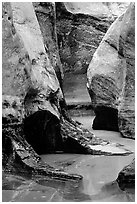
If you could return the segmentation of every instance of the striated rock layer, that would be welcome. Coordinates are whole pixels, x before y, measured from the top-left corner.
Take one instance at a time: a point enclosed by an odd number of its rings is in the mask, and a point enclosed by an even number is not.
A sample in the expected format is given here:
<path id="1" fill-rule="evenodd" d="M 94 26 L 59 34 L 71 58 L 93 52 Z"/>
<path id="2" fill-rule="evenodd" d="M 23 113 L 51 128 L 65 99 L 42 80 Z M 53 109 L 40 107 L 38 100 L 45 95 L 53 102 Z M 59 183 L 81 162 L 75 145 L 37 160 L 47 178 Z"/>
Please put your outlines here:
<path id="1" fill-rule="evenodd" d="M 45 124 L 45 128 L 50 129 L 49 124 L 57 124 L 52 128 L 54 129 L 50 136 L 52 135 L 50 141 L 53 145 L 51 149 L 56 147 L 56 142 L 60 140 L 60 134 L 58 134 L 59 125 L 60 113 L 58 109 L 58 104 L 61 99 L 63 99 L 63 95 L 59 83 L 52 65 L 45 50 L 42 35 L 40 29 L 34 10 L 32 3 L 4 3 L 3 8 L 3 76 L 3 119 L 11 118 L 12 123 L 18 114 L 20 116 L 16 122 L 22 123 L 22 120 L 25 119 L 24 124 L 25 133 L 27 138 L 29 142 L 32 135 L 33 141 L 36 137 L 40 148 L 41 141 L 45 141 L 44 144 L 47 143 L 48 133 L 45 138 L 43 133 L 39 134 L 40 138 L 38 139 L 37 131 L 35 130 L 29 134 L 29 130 L 33 127 L 39 130 L 39 124 L 36 126 L 30 124 L 30 117 L 33 115 L 35 119 L 35 114 L 37 111 L 37 119 L 45 117 L 41 114 L 48 115 L 47 121 L 51 122 Z M 44 122 L 42 118 L 41 124 L 42 126 Z M 13 100 L 13 104 L 11 104 L 11 99 Z M 5 103 L 10 105 L 4 106 Z M 44 113 L 40 112 L 44 111 Z M 53 118 L 51 117 L 53 114 Z"/>
<path id="2" fill-rule="evenodd" d="M 3 3 L 2 36 L 3 43 L 2 44 L 2 54 L 3 82 L 2 86 L 3 94 L 3 110 L 2 114 L 3 118 L 3 156 L 4 166 L 9 170 L 20 170 L 20 172 L 24 169 L 33 172 L 41 173 L 45 175 L 53 174 L 60 178 L 63 173 L 55 173 L 55 169 L 43 163 L 35 151 L 40 152 L 41 148 L 41 143 L 45 145 L 45 143 L 49 144 L 51 151 L 55 149 L 60 137 L 57 130 L 59 129 L 59 122 L 60 114 L 57 107 L 58 101 L 63 98 L 62 92 L 54 70 L 50 62 L 47 54 L 45 50 L 43 40 L 40 29 L 33 7 L 32 3 L 10 3 Z M 29 145 L 33 145 L 33 141 L 35 141 L 37 145 L 36 151 Z M 52 126 L 54 130 L 50 132 L 50 135 L 44 133 L 46 130 L 48 133 Z M 42 133 L 36 131 L 40 130 L 40 125 Z M 46 146 L 41 150 L 44 151 Z M 37 125 L 35 123 L 37 119 Z"/>
<path id="3" fill-rule="evenodd" d="M 92 105 L 95 111 L 96 116 L 93 125 L 93 129 L 102 129 L 118 131 L 119 130 L 124 137 L 135 138 L 135 132 L 134 128 L 135 124 L 135 111 L 134 107 L 135 101 L 135 7 L 134 3 L 130 3 L 128 10 L 118 18 L 115 21 L 111 26 L 104 37 L 94 55 L 88 68 L 87 75 L 88 80 L 87 85 L 92 102 Z"/>
<path id="4" fill-rule="evenodd" d="M 128 3 L 113 3 L 109 2 L 105 3 L 99 2 L 65 2 L 63 3 L 59 2 L 55 2 L 56 8 L 57 30 L 60 57 L 62 62 L 64 71 L 73 71 L 79 73 L 85 73 L 94 53 L 110 25 L 116 18 L 118 16 L 126 9 Z"/>
<path id="5" fill-rule="evenodd" d="M 123 19 L 121 27 L 122 27 L 122 31 L 120 37 L 119 46 L 123 48 L 123 53 L 126 60 L 126 73 L 124 89 L 122 104 L 120 108 L 119 107 L 118 121 L 119 129 L 122 134 L 124 137 L 135 138 L 135 6 L 136 5 L 132 4 L 131 5 L 127 11 L 126 14 Z"/>
<path id="6" fill-rule="evenodd" d="M 40 28 L 43 38 L 45 49 L 47 53 L 51 63 L 54 68 L 55 71 L 58 79 L 60 83 L 61 89 L 62 87 L 63 72 L 62 65 L 60 59 L 58 46 L 58 42 L 56 30 L 57 30 L 56 25 L 56 18 L 55 3 L 51 2 L 34 2 L 33 4 L 35 11 L 36 15 Z"/>
<path id="7" fill-rule="evenodd" d="M 12 4 L 5 3 L 3 7 L 3 44 L 3 54 L 2 58 L 3 66 L 3 95 L 7 95 L 16 96 L 25 100 L 24 107 L 26 117 L 27 116 L 38 110 L 49 110 L 55 115 L 59 118 L 59 113 L 55 106 L 51 106 L 49 99 L 49 95 L 51 91 L 52 94 L 57 92 L 60 98 L 63 98 L 63 96 L 54 70 L 51 64 L 47 54 L 44 47 L 43 40 L 40 29 L 33 7 L 31 3 L 26 4 L 20 3 L 10 3 Z M 40 99 L 38 106 L 28 108 L 29 104 L 35 98 Z"/>
<path id="8" fill-rule="evenodd" d="M 55 61 L 52 61 L 53 53 L 52 51 L 50 56 L 45 48 L 46 42 L 46 37 L 45 40 L 45 45 L 36 15 L 32 3 L 28 2 L 23 3 L 11 2 L 3 3 L 2 35 L 3 45 L 2 59 L 3 79 L 3 110 L 2 114 L 3 120 L 3 135 L 2 139 L 3 147 L 3 167 L 8 171 L 14 171 L 19 173 L 23 171 L 37 174 L 48 175 L 55 178 L 66 179 L 81 180 L 82 176 L 73 174 L 69 174 L 53 168 L 41 161 L 39 154 L 61 151 L 68 152 L 92 154 L 117 155 L 126 155 L 132 153 L 124 147 L 118 144 L 116 144 L 96 138 L 93 133 L 84 128 L 79 124 L 70 119 L 66 110 L 66 106 L 58 79 L 56 75 L 60 69 L 57 69 Z M 47 31 L 50 31 L 49 26 Z M 47 10 L 48 13 L 49 6 Z"/>

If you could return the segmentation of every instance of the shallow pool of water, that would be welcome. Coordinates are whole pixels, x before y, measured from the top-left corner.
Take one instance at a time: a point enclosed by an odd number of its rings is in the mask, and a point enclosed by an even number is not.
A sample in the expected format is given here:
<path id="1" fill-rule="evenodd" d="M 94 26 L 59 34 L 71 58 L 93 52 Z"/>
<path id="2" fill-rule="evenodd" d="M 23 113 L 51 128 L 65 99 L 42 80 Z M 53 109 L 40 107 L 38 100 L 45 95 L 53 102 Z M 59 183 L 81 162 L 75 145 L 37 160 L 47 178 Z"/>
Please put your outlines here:
<path id="1" fill-rule="evenodd" d="M 7 174 L 3 173 L 3 183 L 2 200 L 6 202 L 12 201 L 13 202 L 76 202 L 74 201 L 83 202 L 81 201 L 90 202 L 131 202 L 135 201 L 135 196 L 134 189 L 127 189 L 125 192 L 120 189 L 115 181 L 120 171 L 125 166 L 131 162 L 134 157 L 134 153 L 128 156 L 95 156 L 91 155 L 69 154 L 50 154 L 46 155 L 41 155 L 42 159 L 53 166 L 64 170 L 71 173 L 75 173 L 79 174 L 83 176 L 83 180 L 79 183 L 70 181 L 66 182 L 48 178 L 38 177 L 31 178 L 23 176 Z M 135 147 L 134 140 L 125 139 L 121 137 L 119 133 L 107 131 L 93 131 L 95 135 L 113 142 L 118 142 L 125 145 L 130 150 L 134 151 Z M 86 128 L 92 130 L 91 125 L 91 120 L 94 118 L 88 117 L 77 117 L 73 118 L 76 119 L 83 123 Z"/>
<path id="2" fill-rule="evenodd" d="M 132 202 L 135 198 L 134 189 L 131 189 L 130 192 L 120 190 L 115 180 L 117 177 L 119 171 L 133 159 L 134 155 L 126 156 L 95 156 L 89 155 L 67 154 L 53 154 L 51 155 L 42 155 L 43 160 L 56 167 L 61 168 L 68 172 L 73 173 L 77 173 L 83 175 L 83 179 L 80 183 L 74 182 L 65 182 L 41 177 L 29 178 L 22 177 L 22 176 L 3 174 L 3 201 L 10 202 L 8 201 L 17 202 L 51 202 L 63 202 L 67 201 L 72 202 L 78 201 L 79 202 L 83 201 L 88 202 L 88 201 L 101 202 Z"/>

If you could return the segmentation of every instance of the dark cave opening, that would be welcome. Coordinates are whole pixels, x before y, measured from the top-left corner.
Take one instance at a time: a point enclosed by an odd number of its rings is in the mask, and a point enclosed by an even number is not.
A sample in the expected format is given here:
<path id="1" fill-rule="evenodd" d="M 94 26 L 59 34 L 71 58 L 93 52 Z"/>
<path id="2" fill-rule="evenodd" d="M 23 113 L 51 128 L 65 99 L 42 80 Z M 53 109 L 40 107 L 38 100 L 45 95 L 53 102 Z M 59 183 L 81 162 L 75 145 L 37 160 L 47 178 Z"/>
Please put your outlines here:
<path id="1" fill-rule="evenodd" d="M 94 120 L 93 122 L 93 126 L 92 126 L 94 130 L 102 130 L 117 131 L 117 132 L 119 131 L 118 124 L 118 110 L 110 107 L 98 106 L 94 109 L 95 115 L 96 115 Z"/>
<path id="2" fill-rule="evenodd" d="M 51 153 L 53 152 L 62 150 L 62 138 L 60 134 L 60 123 L 59 119 L 48 111 L 46 110 L 41 110 L 43 111 L 38 111 L 32 115 L 31 115 L 24 120 L 24 131 L 26 139 L 29 144 L 31 144 L 35 151 L 39 154 Z"/>

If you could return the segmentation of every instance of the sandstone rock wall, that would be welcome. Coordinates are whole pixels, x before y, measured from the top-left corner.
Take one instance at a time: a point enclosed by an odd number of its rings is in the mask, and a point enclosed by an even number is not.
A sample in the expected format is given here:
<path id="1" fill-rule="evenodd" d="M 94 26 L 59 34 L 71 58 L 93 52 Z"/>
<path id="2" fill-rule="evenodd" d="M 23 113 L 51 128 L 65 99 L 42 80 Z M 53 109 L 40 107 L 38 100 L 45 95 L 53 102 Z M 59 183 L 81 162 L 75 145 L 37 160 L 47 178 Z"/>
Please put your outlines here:
<path id="1" fill-rule="evenodd" d="M 42 154 L 48 152 L 63 151 L 77 153 L 82 153 L 112 155 L 126 155 L 132 153 L 119 145 L 110 143 L 101 139 L 97 138 L 90 132 L 69 118 L 66 112 L 64 105 L 63 95 L 56 74 L 60 72 L 58 53 L 54 52 L 56 56 L 54 60 L 53 50 L 57 47 L 57 42 L 55 38 L 55 17 L 53 11 L 53 16 L 51 15 L 54 8 L 51 4 L 46 4 L 46 12 L 52 17 L 44 23 L 44 17 L 38 14 L 37 16 L 41 21 L 40 27 L 37 20 L 32 3 L 28 2 L 23 3 L 19 2 L 7 2 L 3 4 L 3 15 L 2 24 L 3 34 L 2 38 L 3 42 L 2 46 L 3 62 L 3 114 L 3 156 L 4 166 L 6 166 L 7 170 L 16 173 L 26 173 L 47 175 L 58 178 L 67 179 L 81 180 L 82 176 L 78 175 L 68 174 L 43 163 L 37 153 Z M 40 9 L 40 13 L 43 12 L 42 8 L 36 7 Z M 47 36 L 44 35 L 47 30 Z M 47 25 L 46 29 L 43 27 Z"/>
<path id="2" fill-rule="evenodd" d="M 122 104 L 119 108 L 119 113 L 118 117 L 119 129 L 123 136 L 131 138 L 135 138 L 135 5 L 131 4 L 126 13 L 122 22 L 121 29 L 120 39 L 119 41 L 120 45 L 118 46 L 123 49 L 123 53 L 126 60 L 126 73 L 124 89 Z"/>
<path id="3" fill-rule="evenodd" d="M 94 109 L 95 109 L 96 117 L 93 124 L 93 127 L 99 129 L 117 130 L 119 129 L 123 136 L 128 137 L 134 138 L 134 126 L 135 122 L 134 111 L 135 81 L 135 31 L 135 18 L 134 13 L 135 7 L 133 3 L 131 3 L 125 14 L 121 15 L 111 26 L 106 34 L 103 39 L 95 53 L 88 68 L 87 75 L 88 80 L 87 87 L 88 87 Z M 108 111 L 111 114 L 107 114 Z M 105 121 L 105 115 L 107 119 Z"/>
<path id="4" fill-rule="evenodd" d="M 44 46 L 43 39 L 37 19 L 34 10 L 32 3 L 4 3 L 3 10 L 3 57 L 3 91 L 3 95 L 9 95 L 19 97 L 25 105 L 25 114 L 29 115 L 38 110 L 48 109 L 54 114 L 59 117 L 59 113 L 56 106 L 52 105 L 49 101 L 49 95 L 54 93 L 58 94 L 60 98 L 63 98 L 62 94 L 57 77 L 46 52 Z M 36 97 L 39 102 L 32 106 L 34 100 L 36 101 Z"/>
<path id="5" fill-rule="evenodd" d="M 40 28 L 32 3 L 11 2 L 13 3 L 3 3 L 3 19 L 2 21 L 3 29 L 2 58 L 3 62 L 2 66 L 3 80 L 2 88 L 3 92 L 3 109 L 2 113 L 3 119 L 3 130 L 7 132 L 6 134 L 3 134 L 3 141 L 9 132 L 16 132 L 18 123 L 23 127 L 23 135 L 25 134 L 27 140 L 35 149 L 36 153 L 41 153 L 49 151 L 59 147 L 61 141 L 59 121 L 60 117 L 60 106 L 59 104 L 63 97 L 59 82 L 46 50 L 45 51 L 44 42 Z M 13 137 L 19 137 L 14 134 L 13 133 Z M 5 128 L 12 129 L 9 131 Z"/>
<path id="6" fill-rule="evenodd" d="M 63 3 L 59 2 L 56 2 L 56 9 L 57 29 L 59 48 L 60 56 L 64 71 L 73 71 L 79 73 L 85 73 L 94 53 L 102 39 L 107 30 L 116 17 L 120 15 L 126 8 L 129 3 L 113 3 L 89 2 L 67 2 Z"/>
<path id="7" fill-rule="evenodd" d="M 51 2 L 34 2 L 33 4 L 37 18 L 40 28 L 41 32 L 43 37 L 44 43 L 45 48 L 51 63 L 56 73 L 56 74 L 62 88 L 63 71 L 62 66 L 60 59 L 58 46 L 58 42 L 56 30 L 56 18 L 55 3 Z"/>
<path id="8" fill-rule="evenodd" d="M 125 9 L 128 7 L 129 3 L 130 2 L 64 2 L 65 5 L 68 11 L 70 11 L 72 13 L 80 13 L 87 14 L 91 15 L 95 17 L 102 18 L 102 19 L 104 18 L 109 20 L 115 20 L 115 17 L 117 17 L 122 14 L 121 13 L 125 12 Z"/>

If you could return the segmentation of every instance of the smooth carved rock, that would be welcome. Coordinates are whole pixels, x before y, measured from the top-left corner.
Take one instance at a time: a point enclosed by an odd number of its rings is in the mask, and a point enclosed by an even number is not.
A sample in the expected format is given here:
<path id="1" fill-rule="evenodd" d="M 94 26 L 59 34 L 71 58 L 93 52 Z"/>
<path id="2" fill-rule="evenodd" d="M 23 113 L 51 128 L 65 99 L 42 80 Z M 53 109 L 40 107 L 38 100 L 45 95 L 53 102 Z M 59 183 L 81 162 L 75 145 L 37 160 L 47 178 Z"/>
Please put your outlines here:
<path id="1" fill-rule="evenodd" d="M 126 8 L 128 4 L 109 3 L 93 2 L 66 2 L 62 3 L 57 1 L 55 4 L 56 5 L 57 27 L 57 33 L 58 37 L 59 49 L 61 61 L 63 65 L 63 70 L 68 71 L 73 71 L 79 73 L 85 73 L 94 53 L 95 52 L 107 30 L 116 17 L 120 15 Z"/>
<path id="2" fill-rule="evenodd" d="M 30 135 L 24 134 L 28 127 L 26 127 L 30 122 L 29 118 L 32 117 L 31 120 L 35 119 L 35 113 L 40 113 L 37 111 L 44 111 L 43 116 L 47 115 L 47 123 L 50 118 L 46 112 L 47 110 L 53 118 L 56 118 L 57 123 L 59 124 L 60 113 L 58 107 L 59 100 L 63 98 L 62 92 L 54 70 L 48 58 L 48 56 L 45 50 L 43 40 L 40 29 L 33 7 L 31 3 L 4 3 L 3 6 L 3 68 L 3 153 L 4 157 L 3 161 L 7 161 L 6 166 L 11 164 L 11 171 L 15 162 L 15 166 L 19 163 L 19 169 L 21 166 L 26 169 L 30 169 L 35 172 L 35 168 L 38 173 L 47 174 L 59 177 L 69 176 L 69 174 L 61 172 L 59 174 L 55 172 L 55 169 L 51 168 L 47 165 L 41 167 L 39 160 L 40 158 L 26 140 L 30 141 Z M 50 132 L 54 137 L 58 128 L 56 124 L 52 124 L 54 128 L 54 132 Z M 35 135 L 32 128 L 33 135 L 37 137 L 37 141 L 41 141 L 41 137 L 39 140 L 39 135 Z M 40 117 L 41 125 L 45 125 L 46 121 L 41 121 L 43 117 Z M 53 146 L 59 139 L 55 137 L 54 140 Z M 35 126 L 38 127 L 39 123 Z M 56 120 L 50 122 L 52 123 Z"/>
<path id="3" fill-rule="evenodd" d="M 56 25 L 56 18 L 55 3 L 51 2 L 34 2 L 33 4 L 37 18 L 40 28 L 41 32 L 43 37 L 44 43 L 45 48 L 51 63 L 54 68 L 55 71 L 58 79 L 60 83 L 61 89 L 62 87 L 63 72 L 62 65 L 60 59 L 58 46 L 58 42 L 56 30 L 57 30 Z"/>
<path id="4" fill-rule="evenodd" d="M 48 175 L 59 178 L 78 180 L 83 178 L 79 175 L 72 175 L 53 168 L 43 163 L 37 153 L 53 152 L 60 151 L 69 152 L 71 147 L 72 152 L 92 154 L 117 155 L 126 155 L 132 153 L 125 148 L 125 147 L 118 144 L 113 144 L 95 137 L 91 132 L 85 129 L 80 125 L 69 118 L 66 110 L 66 106 L 60 86 L 53 67 L 51 64 L 44 46 L 43 40 L 39 25 L 33 7 L 31 3 L 4 3 L 3 7 L 3 85 L 3 159 L 4 165 L 7 170 L 28 171 L 44 175 Z"/>
<path id="5" fill-rule="evenodd" d="M 126 61 L 126 73 L 124 89 L 122 104 L 120 108 L 119 109 L 118 117 L 119 117 L 118 123 L 120 132 L 121 132 L 124 137 L 135 138 L 135 5 L 131 4 L 125 15 L 121 25 L 122 29 L 122 31 L 120 37 L 120 48 L 123 49 L 123 53 L 125 57 Z"/>
<path id="6" fill-rule="evenodd" d="M 26 4 L 22 3 L 10 3 L 12 4 L 5 3 L 3 7 L 4 11 L 2 12 L 6 13 L 3 18 L 3 95 L 8 95 L 17 96 L 24 100 L 25 97 L 25 103 L 24 107 L 26 116 L 31 114 L 39 110 L 49 110 L 58 117 L 60 115 L 56 107 L 49 102 L 50 98 L 49 96 L 55 95 L 57 94 L 59 98 L 63 98 L 62 92 L 59 85 L 54 69 L 51 65 L 44 47 L 43 39 L 41 33 L 40 29 L 33 7 L 31 3 Z M 32 106 L 33 100 L 36 101 L 36 97 L 40 102 L 35 102 L 35 106 Z M 10 15 L 10 22 L 8 19 Z"/>
<path id="7" fill-rule="evenodd" d="M 118 16 L 125 11 L 129 4 L 129 2 L 66 2 L 64 3 L 67 9 L 68 10 L 72 13 L 79 13 L 88 14 L 99 18 L 111 20 L 109 19 L 114 19 Z"/>
<path id="8" fill-rule="evenodd" d="M 93 123 L 93 129 L 104 129 L 109 130 L 120 131 L 124 137 L 134 138 L 134 127 L 135 121 L 134 110 L 135 80 L 135 29 L 134 4 L 130 4 L 130 5 L 126 12 L 119 17 L 111 26 L 104 37 L 94 55 L 88 68 L 87 75 L 88 81 L 87 85 L 91 99 L 93 108 L 95 109 L 96 117 Z"/>

